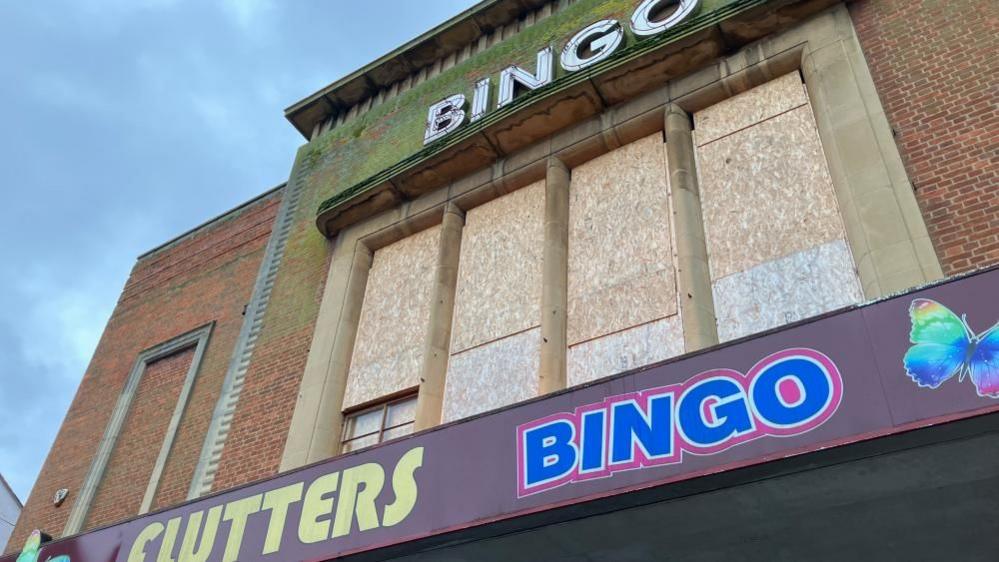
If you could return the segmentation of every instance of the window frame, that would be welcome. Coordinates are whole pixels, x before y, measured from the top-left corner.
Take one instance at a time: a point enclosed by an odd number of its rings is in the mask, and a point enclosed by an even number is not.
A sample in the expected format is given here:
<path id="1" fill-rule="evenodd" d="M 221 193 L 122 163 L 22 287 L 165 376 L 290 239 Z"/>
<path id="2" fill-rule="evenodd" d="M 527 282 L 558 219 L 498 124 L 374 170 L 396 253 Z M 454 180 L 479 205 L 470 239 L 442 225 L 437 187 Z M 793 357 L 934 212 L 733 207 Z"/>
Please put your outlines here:
<path id="1" fill-rule="evenodd" d="M 364 404 L 344 411 L 343 416 L 344 422 L 342 426 L 339 446 L 341 453 L 358 451 L 400 438 L 394 437 L 386 440 L 384 436 L 386 432 L 412 425 L 415 432 L 415 414 L 413 420 L 391 426 L 386 426 L 389 412 L 391 407 L 411 400 L 415 402 L 418 398 L 418 389 L 408 389 L 399 393 L 385 397 L 373 403 Z M 348 431 L 351 427 L 351 420 L 376 411 L 380 411 L 380 420 L 378 430 L 348 437 Z M 371 444 L 358 447 L 354 449 L 346 450 L 349 443 L 362 440 L 377 435 L 377 441 Z"/>

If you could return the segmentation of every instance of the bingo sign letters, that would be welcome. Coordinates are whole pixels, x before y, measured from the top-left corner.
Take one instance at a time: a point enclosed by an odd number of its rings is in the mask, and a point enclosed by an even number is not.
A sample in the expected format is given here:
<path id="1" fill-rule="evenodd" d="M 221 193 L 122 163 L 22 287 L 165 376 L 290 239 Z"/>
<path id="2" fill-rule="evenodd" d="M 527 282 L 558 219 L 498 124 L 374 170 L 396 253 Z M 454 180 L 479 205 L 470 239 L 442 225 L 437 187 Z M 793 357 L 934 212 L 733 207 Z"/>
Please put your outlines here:
<path id="1" fill-rule="evenodd" d="M 558 56 L 559 67 L 568 74 L 584 70 L 612 56 L 626 41 L 625 29 L 621 22 L 613 19 L 604 19 L 591 24 L 575 33 L 566 43 Z M 491 110 L 492 81 L 489 76 L 475 81 L 470 110 L 466 110 L 467 98 L 463 93 L 452 94 L 429 107 L 424 138 L 425 145 L 438 141 L 468 122 L 474 123 L 482 118 Z M 626 25 L 637 40 L 659 35 L 680 25 L 698 12 L 702 0 L 644 0 L 638 3 Z M 550 45 L 537 52 L 535 70 L 531 72 L 513 64 L 500 71 L 495 108 L 502 108 L 513 102 L 518 91 L 539 90 L 555 81 L 555 51 Z"/>
<path id="2" fill-rule="evenodd" d="M 714 455 L 742 443 L 769 436 L 778 437 L 804 434 L 821 425 L 836 412 L 843 395 L 843 381 L 835 364 L 821 352 L 803 348 L 778 352 L 760 361 L 745 375 L 731 369 L 716 369 L 704 372 L 682 383 L 611 397 L 601 402 L 578 407 L 574 413 L 558 413 L 518 427 L 518 495 L 522 497 L 574 482 L 609 476 L 616 472 L 683 462 L 684 454 Z"/>

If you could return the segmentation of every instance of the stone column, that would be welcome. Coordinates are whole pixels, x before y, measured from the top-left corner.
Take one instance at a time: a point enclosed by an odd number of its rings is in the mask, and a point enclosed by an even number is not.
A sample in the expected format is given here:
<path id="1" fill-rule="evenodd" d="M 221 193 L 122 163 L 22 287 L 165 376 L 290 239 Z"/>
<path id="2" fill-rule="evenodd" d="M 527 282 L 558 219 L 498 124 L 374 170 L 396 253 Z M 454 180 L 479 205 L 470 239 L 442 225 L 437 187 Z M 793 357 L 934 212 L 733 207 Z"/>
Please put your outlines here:
<path id="1" fill-rule="evenodd" d="M 347 282 L 343 303 L 336 329 L 329 365 L 329 369 L 322 395 L 311 443 L 309 445 L 307 462 L 311 463 L 339 454 L 343 420 L 342 408 L 353 350 L 373 254 L 371 250 L 361 242 L 356 242 Z"/>
<path id="2" fill-rule="evenodd" d="M 540 362 L 539 392 L 543 395 L 566 387 L 567 320 L 568 221 L 570 172 L 563 162 L 555 158 L 549 158 L 546 171 L 545 206 L 545 236 L 543 257 L 541 334 L 542 338 Z"/>
<path id="3" fill-rule="evenodd" d="M 415 421 L 415 431 L 440 425 L 448 364 L 462 232 L 465 218 L 464 212 L 452 203 L 448 203 L 443 216 L 438 257 L 436 268 L 428 331 L 424 351 Z"/>
<path id="4" fill-rule="evenodd" d="M 836 41 L 818 47 L 816 40 L 810 40 L 802 59 L 802 72 L 844 221 L 848 238 L 866 298 L 877 298 L 942 278 L 943 274 L 912 187 L 899 154 L 848 12 L 843 5 L 833 11 Z"/>
<path id="5" fill-rule="evenodd" d="M 717 329 L 698 182 L 697 177 L 690 115 L 677 105 L 672 104 L 667 107 L 665 118 L 666 147 L 668 158 L 668 170 L 671 190 L 673 215 L 676 236 L 677 268 L 677 282 L 680 309 L 686 352 L 695 351 L 718 343 Z"/>

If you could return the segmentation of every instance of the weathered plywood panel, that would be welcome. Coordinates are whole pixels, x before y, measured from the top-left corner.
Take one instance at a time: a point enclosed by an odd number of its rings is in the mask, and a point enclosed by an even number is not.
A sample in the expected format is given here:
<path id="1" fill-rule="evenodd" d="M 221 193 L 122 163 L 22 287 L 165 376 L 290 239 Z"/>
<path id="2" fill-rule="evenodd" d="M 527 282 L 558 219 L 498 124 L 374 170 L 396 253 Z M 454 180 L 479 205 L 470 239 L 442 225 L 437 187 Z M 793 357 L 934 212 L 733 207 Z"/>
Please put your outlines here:
<path id="1" fill-rule="evenodd" d="M 661 134 L 657 133 L 596 158 L 572 170 L 570 193 L 568 277 L 568 341 L 571 345 L 673 315 L 677 310 L 675 278 L 671 241 L 670 216 L 664 147 Z"/>
<path id="2" fill-rule="evenodd" d="M 712 279 L 718 279 L 794 253 L 845 237 L 843 222 L 840 216 L 834 190 L 809 106 L 806 105 L 697 148 L 701 191 L 707 243 Z"/>
<path id="3" fill-rule="evenodd" d="M 808 100 L 799 73 L 795 71 L 777 79 L 732 97 L 698 112 L 694 116 L 694 121 L 698 144 L 702 145 L 806 104 Z"/>
<path id="4" fill-rule="evenodd" d="M 542 281 L 542 261 L 544 238 L 544 182 L 540 181 L 469 210 L 463 231 L 456 296 L 451 352 L 456 353 L 539 325 Z"/>
<path id="5" fill-rule="evenodd" d="M 845 240 L 837 240 L 832 242 L 792 254 L 726 277 L 713 283 L 713 293 L 717 311 L 719 340 L 726 341 L 759 332 L 860 302 L 863 297 L 858 277 L 855 271 L 852 256 Z"/>
<path id="6" fill-rule="evenodd" d="M 569 386 L 573 386 L 677 356 L 684 352 L 683 332 L 678 315 L 665 318 L 571 346 L 568 351 L 567 377 Z"/>
<path id="7" fill-rule="evenodd" d="M 530 398 L 538 394 L 538 373 L 540 365 L 540 327 L 529 330 L 476 347 L 451 356 L 448 370 L 442 416 L 442 422 L 452 421 Z"/>
<path id="8" fill-rule="evenodd" d="M 695 114 L 698 165 L 705 229 L 719 337 L 725 341 L 766 330 L 861 301 L 862 292 L 812 111 L 797 73 L 792 73 Z"/>
<path id="9" fill-rule="evenodd" d="M 428 329 L 432 290 L 440 237 L 440 226 L 435 226 L 408 237 L 374 252 L 367 284 L 348 378 L 344 407 L 349 408 L 418 385 L 426 334 Z"/>

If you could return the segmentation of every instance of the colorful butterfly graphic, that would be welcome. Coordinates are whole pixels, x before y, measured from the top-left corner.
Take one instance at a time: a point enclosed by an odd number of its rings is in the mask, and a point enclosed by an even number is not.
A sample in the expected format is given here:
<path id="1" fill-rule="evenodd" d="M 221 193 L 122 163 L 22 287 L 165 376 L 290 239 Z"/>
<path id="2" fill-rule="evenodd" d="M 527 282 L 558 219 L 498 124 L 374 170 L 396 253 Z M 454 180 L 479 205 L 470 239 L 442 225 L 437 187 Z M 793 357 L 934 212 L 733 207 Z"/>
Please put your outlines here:
<path id="1" fill-rule="evenodd" d="M 37 562 L 39 557 L 40 551 L 42 544 L 42 535 L 39 530 L 35 530 L 29 536 L 22 551 L 15 562 Z M 46 562 L 70 562 L 70 556 L 62 555 L 46 559 Z"/>
<path id="2" fill-rule="evenodd" d="M 970 329 L 965 316 L 960 318 L 945 306 L 933 300 L 920 298 L 912 301 L 909 311 L 911 322 L 910 340 L 913 345 L 906 353 L 903 360 L 907 375 L 921 387 L 937 388 L 944 382 L 959 373 L 959 382 L 967 375 L 975 385 L 978 395 L 984 397 L 999 398 L 999 322 L 978 336 Z"/>

